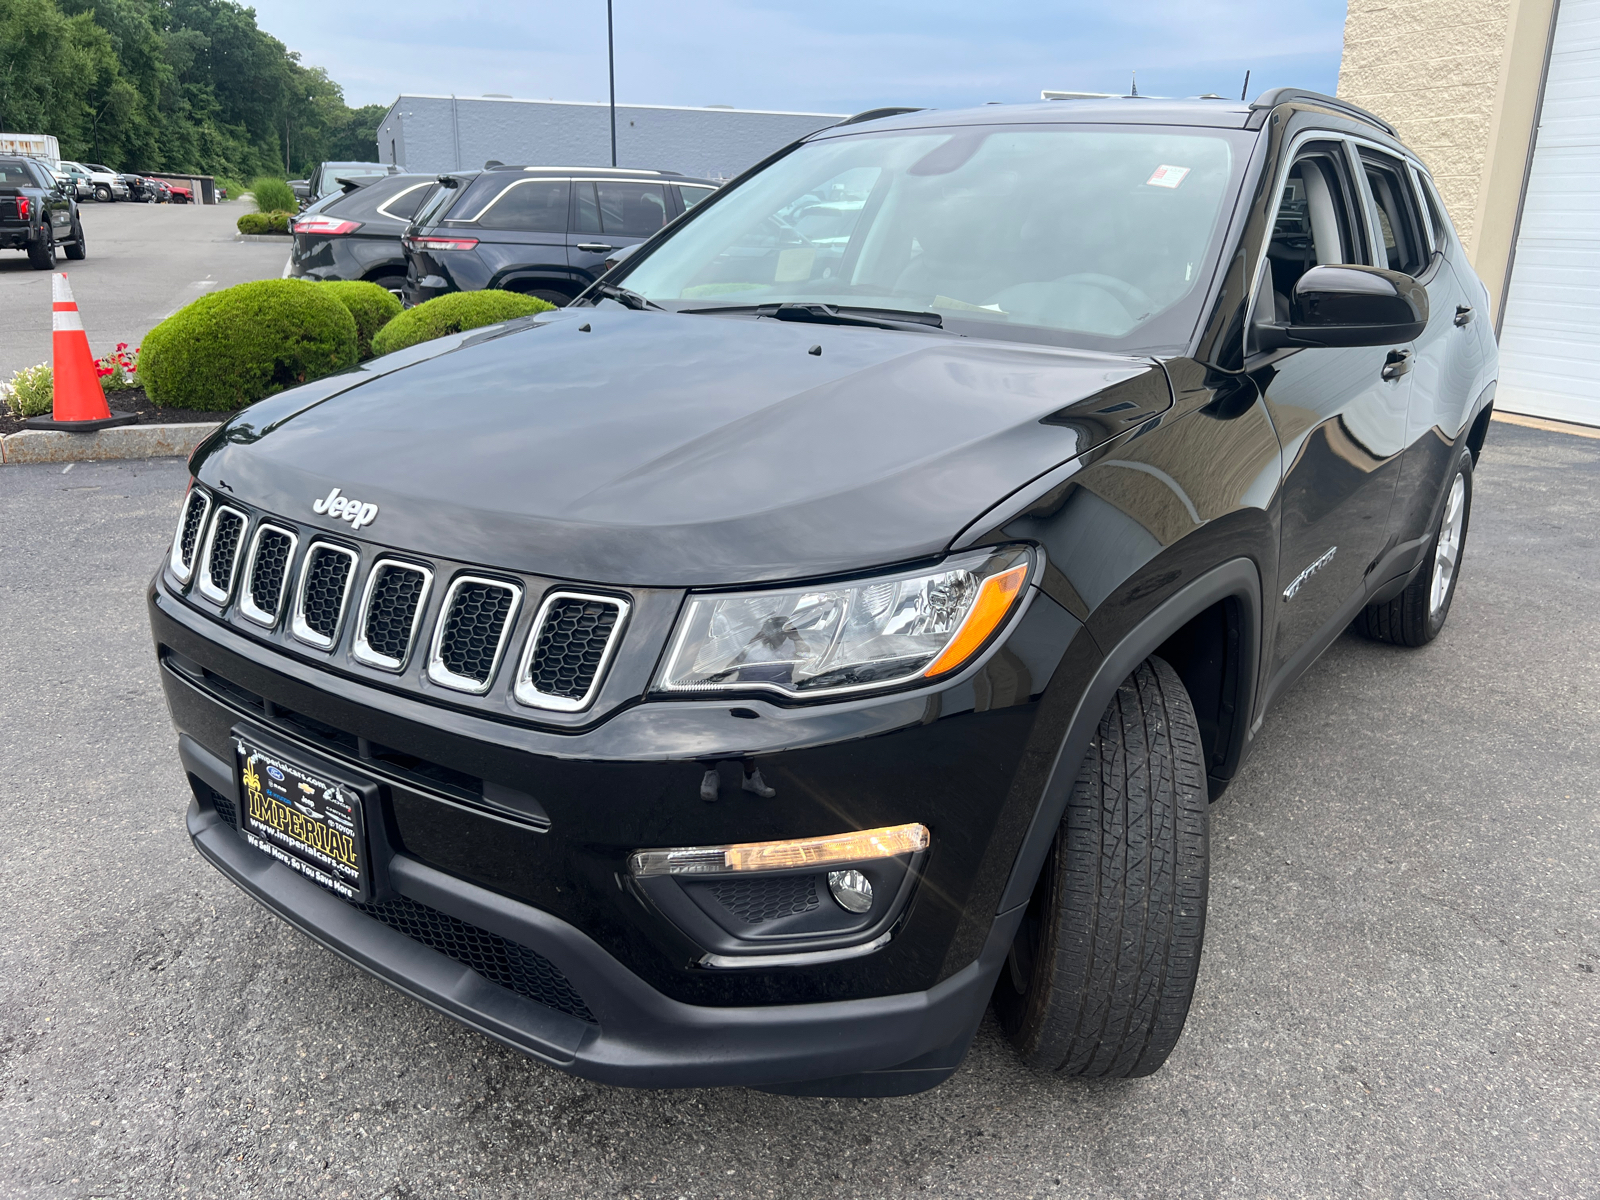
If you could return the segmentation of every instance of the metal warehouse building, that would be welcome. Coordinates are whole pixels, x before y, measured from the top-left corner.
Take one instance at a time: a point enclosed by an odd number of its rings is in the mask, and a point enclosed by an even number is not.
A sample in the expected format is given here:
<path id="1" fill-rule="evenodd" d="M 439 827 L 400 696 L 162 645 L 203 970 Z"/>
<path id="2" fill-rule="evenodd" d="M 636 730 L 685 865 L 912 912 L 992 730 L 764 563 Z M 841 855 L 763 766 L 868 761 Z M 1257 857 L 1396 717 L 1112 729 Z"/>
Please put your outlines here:
<path id="1" fill-rule="evenodd" d="M 579 166 L 610 165 L 610 107 L 603 103 L 542 101 L 495 97 L 400 95 L 379 126 L 378 143 L 381 159 L 423 173 L 477 168 L 490 159 L 513 164 Z M 727 180 L 792 140 L 839 121 L 843 115 L 661 106 L 617 105 L 617 166 L 666 170 L 718 180 Z"/>

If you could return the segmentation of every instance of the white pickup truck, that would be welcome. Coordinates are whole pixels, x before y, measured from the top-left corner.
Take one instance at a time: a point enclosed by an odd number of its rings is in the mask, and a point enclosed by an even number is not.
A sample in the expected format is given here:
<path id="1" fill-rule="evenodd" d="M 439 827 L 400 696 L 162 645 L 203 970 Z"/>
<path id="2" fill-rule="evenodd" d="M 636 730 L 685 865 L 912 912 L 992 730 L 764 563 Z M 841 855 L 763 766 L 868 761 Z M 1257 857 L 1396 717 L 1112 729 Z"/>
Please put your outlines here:
<path id="1" fill-rule="evenodd" d="M 89 163 L 79 163 L 89 175 L 95 200 L 103 202 L 111 202 L 131 199 L 131 193 L 127 182 L 120 174 L 101 164 Z"/>

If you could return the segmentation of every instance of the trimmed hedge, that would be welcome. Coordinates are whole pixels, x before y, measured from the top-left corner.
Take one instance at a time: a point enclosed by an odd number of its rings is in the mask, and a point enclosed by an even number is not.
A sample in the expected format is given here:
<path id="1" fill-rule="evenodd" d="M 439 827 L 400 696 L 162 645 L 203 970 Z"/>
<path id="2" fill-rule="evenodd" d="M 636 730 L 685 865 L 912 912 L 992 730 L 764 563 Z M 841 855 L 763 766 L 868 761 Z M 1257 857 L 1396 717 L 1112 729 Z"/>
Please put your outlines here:
<path id="1" fill-rule="evenodd" d="M 299 209 L 298 199 L 285 180 L 268 177 L 259 177 L 252 181 L 249 187 L 258 210 L 264 213 L 279 211 L 293 212 Z"/>
<path id="2" fill-rule="evenodd" d="M 438 297 L 403 312 L 388 322 L 373 339 L 373 354 L 385 355 L 432 339 L 550 310 L 556 306 L 540 299 L 500 290 L 449 293 Z"/>
<path id="3" fill-rule="evenodd" d="M 329 281 L 319 285 L 322 290 L 332 295 L 349 310 L 356 323 L 358 340 L 358 358 L 363 361 L 374 356 L 373 341 L 375 335 L 392 319 L 403 311 L 400 301 L 389 291 L 371 282 L 353 281 Z"/>
<path id="4" fill-rule="evenodd" d="M 273 211 L 242 214 L 235 223 L 240 233 L 249 234 L 289 233 L 295 214 L 288 212 Z"/>
<path id="5" fill-rule="evenodd" d="M 357 362 L 358 327 L 348 308 L 324 287 L 295 278 L 248 282 L 199 298 L 156 326 L 143 340 L 138 373 L 151 401 L 158 406 L 215 411 L 235 410 L 298 384 L 350 368 Z"/>

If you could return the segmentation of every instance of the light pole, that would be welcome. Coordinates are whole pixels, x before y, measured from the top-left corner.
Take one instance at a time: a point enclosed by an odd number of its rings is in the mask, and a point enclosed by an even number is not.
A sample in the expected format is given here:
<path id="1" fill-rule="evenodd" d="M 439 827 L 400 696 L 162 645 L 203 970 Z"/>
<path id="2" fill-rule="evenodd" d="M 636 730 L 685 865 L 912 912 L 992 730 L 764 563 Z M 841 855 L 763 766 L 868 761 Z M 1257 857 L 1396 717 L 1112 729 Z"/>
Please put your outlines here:
<path id="1" fill-rule="evenodd" d="M 617 151 L 615 95 L 614 43 L 612 6 L 612 0 L 607 0 L 608 63 L 609 83 L 611 166 L 617 167 Z"/>

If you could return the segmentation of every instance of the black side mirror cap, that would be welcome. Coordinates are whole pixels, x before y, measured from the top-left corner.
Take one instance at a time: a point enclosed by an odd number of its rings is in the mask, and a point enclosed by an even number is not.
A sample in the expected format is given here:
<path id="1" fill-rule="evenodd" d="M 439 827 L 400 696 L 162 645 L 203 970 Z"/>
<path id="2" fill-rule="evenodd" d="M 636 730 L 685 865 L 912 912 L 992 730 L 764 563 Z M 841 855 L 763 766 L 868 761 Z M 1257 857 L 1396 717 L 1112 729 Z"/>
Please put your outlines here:
<path id="1" fill-rule="evenodd" d="M 1291 303 L 1292 323 L 1286 326 L 1263 320 L 1254 326 L 1254 342 L 1262 350 L 1296 347 L 1353 347 L 1386 345 L 1413 340 L 1425 330 L 1429 314 L 1427 290 L 1410 275 L 1381 268 L 1355 265 L 1326 265 L 1309 268 L 1296 283 Z"/>

